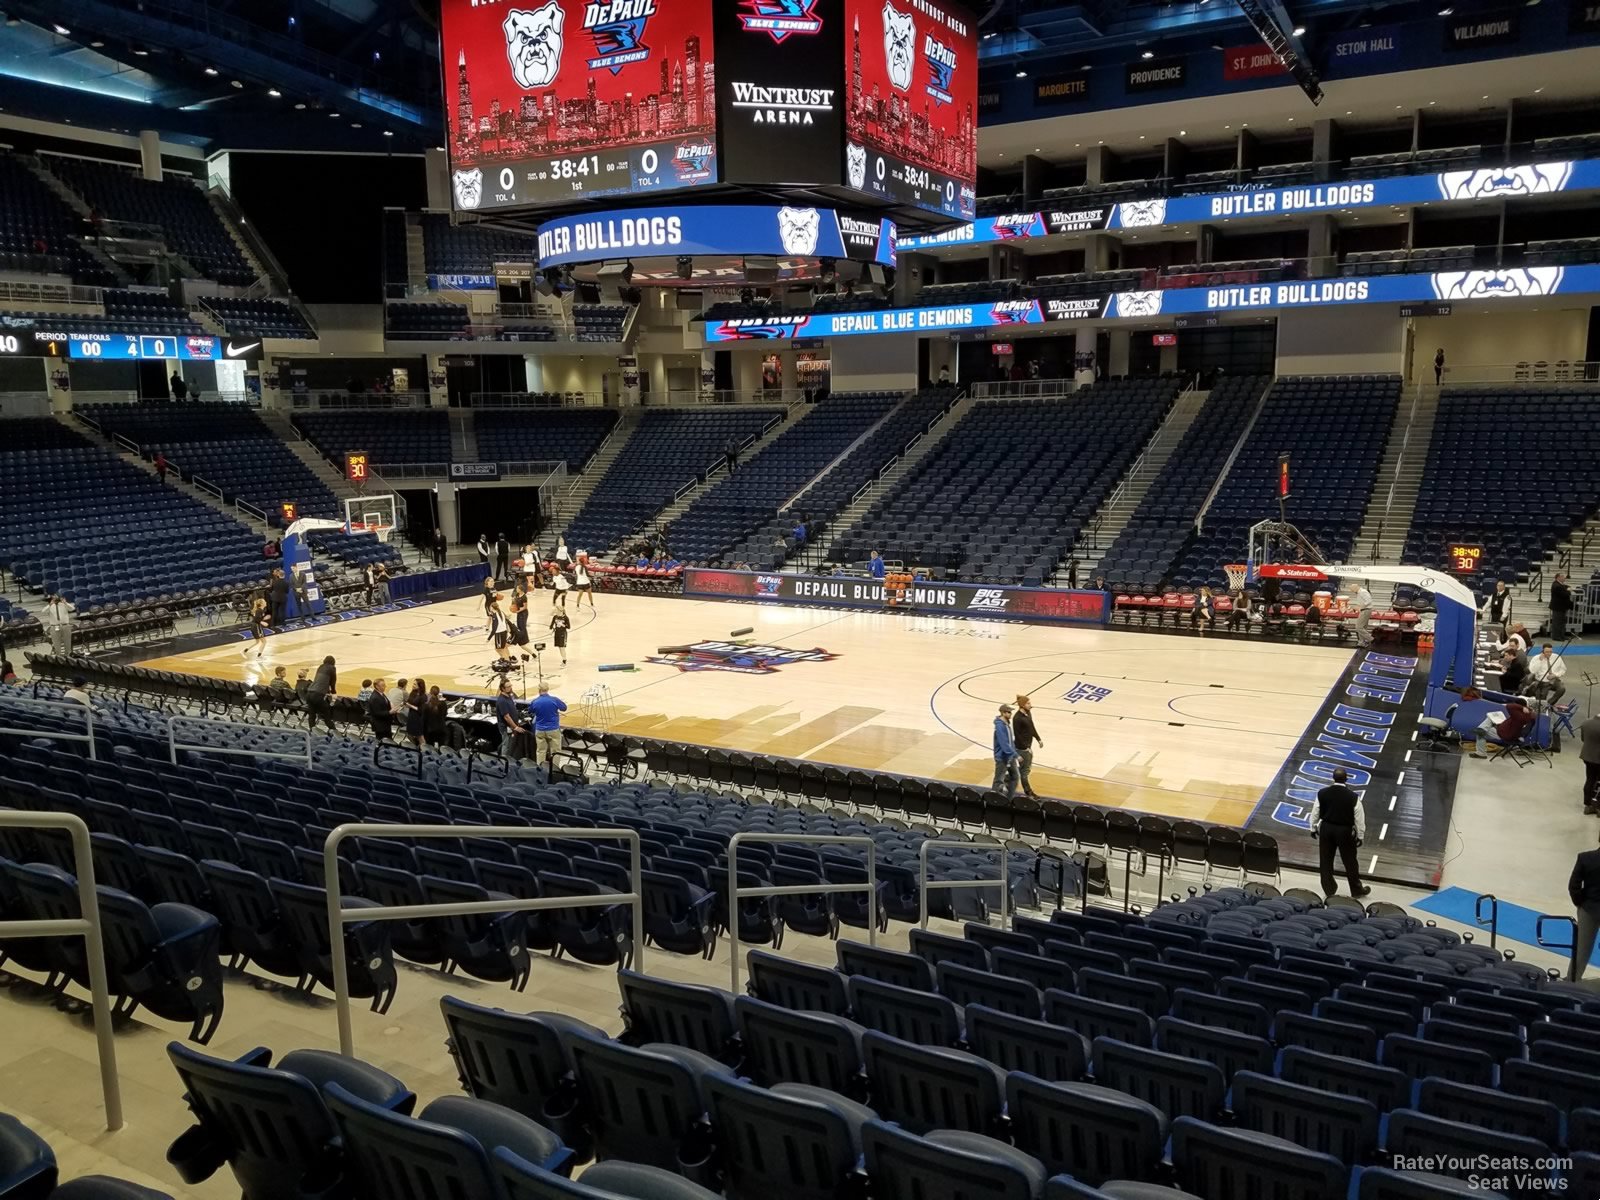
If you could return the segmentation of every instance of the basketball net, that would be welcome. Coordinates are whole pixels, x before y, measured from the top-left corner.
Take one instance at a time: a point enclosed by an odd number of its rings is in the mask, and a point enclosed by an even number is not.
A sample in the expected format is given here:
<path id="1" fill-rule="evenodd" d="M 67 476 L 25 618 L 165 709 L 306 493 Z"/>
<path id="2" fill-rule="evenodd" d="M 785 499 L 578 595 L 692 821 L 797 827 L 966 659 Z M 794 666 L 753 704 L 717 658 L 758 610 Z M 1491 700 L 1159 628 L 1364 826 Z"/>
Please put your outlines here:
<path id="1" fill-rule="evenodd" d="M 1225 564 L 1223 568 L 1227 576 L 1230 590 L 1235 591 L 1242 591 L 1246 581 L 1248 570 L 1247 564 L 1236 564 Z"/>

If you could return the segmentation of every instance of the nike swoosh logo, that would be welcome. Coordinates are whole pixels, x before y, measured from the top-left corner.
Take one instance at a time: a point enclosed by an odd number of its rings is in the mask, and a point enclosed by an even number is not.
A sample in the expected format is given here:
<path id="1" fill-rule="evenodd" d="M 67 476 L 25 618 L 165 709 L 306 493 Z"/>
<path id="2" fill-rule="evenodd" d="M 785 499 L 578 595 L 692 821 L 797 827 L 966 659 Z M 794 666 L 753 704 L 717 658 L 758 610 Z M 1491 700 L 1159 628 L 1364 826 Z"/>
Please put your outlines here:
<path id="1" fill-rule="evenodd" d="M 236 358 L 247 354 L 252 350 L 260 346 L 260 341 L 240 347 L 236 347 L 230 342 L 226 348 L 226 355 L 230 358 Z"/>

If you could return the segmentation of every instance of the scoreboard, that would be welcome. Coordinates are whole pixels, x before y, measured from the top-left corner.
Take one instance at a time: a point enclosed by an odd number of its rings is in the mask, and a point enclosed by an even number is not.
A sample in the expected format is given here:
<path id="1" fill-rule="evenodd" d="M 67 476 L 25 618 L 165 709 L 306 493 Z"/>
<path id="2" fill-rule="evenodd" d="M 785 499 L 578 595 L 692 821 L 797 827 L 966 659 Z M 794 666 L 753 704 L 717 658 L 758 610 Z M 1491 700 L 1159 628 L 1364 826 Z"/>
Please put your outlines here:
<path id="1" fill-rule="evenodd" d="M 0 332 L 0 355 L 82 360 L 161 360 L 212 361 L 224 357 L 223 340 L 213 336 L 167 335 L 141 335 L 118 333 L 83 333 L 37 329 L 19 330 Z"/>
<path id="2" fill-rule="evenodd" d="M 1480 568 L 1483 552 L 1483 546 L 1474 544 L 1453 544 L 1447 549 L 1452 571 L 1458 574 L 1475 574 Z"/>

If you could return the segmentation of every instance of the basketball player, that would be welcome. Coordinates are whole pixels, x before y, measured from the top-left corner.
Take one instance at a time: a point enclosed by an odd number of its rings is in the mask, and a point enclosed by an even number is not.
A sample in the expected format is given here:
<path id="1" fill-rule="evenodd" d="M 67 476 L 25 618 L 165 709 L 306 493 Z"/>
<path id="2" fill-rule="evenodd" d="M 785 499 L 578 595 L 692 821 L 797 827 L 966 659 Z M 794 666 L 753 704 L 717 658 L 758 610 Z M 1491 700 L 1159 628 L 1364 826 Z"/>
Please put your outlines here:
<path id="1" fill-rule="evenodd" d="M 580 558 L 574 564 L 575 588 L 577 595 L 574 607 L 581 607 L 582 601 L 585 596 L 589 597 L 591 609 L 594 607 L 592 579 L 587 564 L 587 559 Z"/>
<path id="2" fill-rule="evenodd" d="M 249 617 L 249 625 L 253 643 L 243 648 L 242 655 L 247 656 L 253 646 L 258 658 L 263 656 L 266 637 L 266 627 L 270 620 L 266 599 L 258 597 L 253 600 Z"/>
<path id="3" fill-rule="evenodd" d="M 568 615 L 564 608 L 558 608 L 553 611 L 549 626 L 552 632 L 552 639 L 561 656 L 562 665 L 567 665 L 567 641 L 571 623 Z"/>
<path id="4" fill-rule="evenodd" d="M 497 664 L 508 664 L 511 658 L 509 647 L 511 624 L 502 606 L 500 597 L 496 595 L 489 610 L 490 636 L 496 652 Z"/>
<path id="5" fill-rule="evenodd" d="M 553 598 L 553 604 L 565 608 L 567 593 L 573 586 L 564 571 L 558 566 L 554 571 L 552 576 Z"/>

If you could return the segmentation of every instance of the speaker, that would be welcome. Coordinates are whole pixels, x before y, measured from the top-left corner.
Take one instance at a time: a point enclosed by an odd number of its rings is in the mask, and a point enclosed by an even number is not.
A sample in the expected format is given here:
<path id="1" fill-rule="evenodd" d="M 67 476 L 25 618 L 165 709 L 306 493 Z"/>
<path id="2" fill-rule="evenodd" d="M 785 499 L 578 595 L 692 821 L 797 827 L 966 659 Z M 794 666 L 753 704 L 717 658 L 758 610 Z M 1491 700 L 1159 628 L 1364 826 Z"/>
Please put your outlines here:
<path id="1" fill-rule="evenodd" d="M 631 262 L 620 263 L 608 262 L 599 267 L 595 275 L 596 281 L 602 285 L 609 284 L 623 285 L 631 280 L 633 269 Z"/>
<path id="2" fill-rule="evenodd" d="M 778 281 L 778 268 L 776 259 L 768 257 L 747 257 L 744 261 L 744 273 L 747 283 L 756 286 L 771 286 Z"/>

